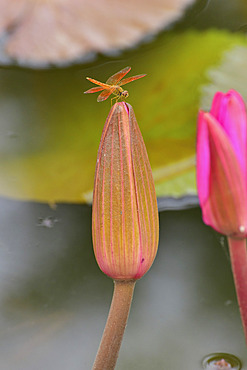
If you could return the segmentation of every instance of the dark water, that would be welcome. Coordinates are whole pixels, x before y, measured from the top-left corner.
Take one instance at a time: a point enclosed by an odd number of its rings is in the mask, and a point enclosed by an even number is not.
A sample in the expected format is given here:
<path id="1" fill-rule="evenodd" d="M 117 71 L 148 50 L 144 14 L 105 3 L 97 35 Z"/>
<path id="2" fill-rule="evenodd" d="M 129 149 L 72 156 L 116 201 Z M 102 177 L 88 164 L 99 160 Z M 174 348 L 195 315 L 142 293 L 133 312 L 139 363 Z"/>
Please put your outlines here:
<path id="1" fill-rule="evenodd" d="M 90 369 L 98 346 L 110 303 L 113 285 L 111 280 L 101 273 L 95 262 L 91 242 L 91 207 L 80 205 L 58 205 L 55 211 L 45 205 L 1 199 L 0 204 L 1 208 L 0 223 L 0 258 L 1 262 L 0 275 L 0 283 L 1 369 L 35 370 L 48 369 Z M 225 240 L 203 224 L 199 207 L 190 210 L 176 211 L 165 211 L 160 213 L 160 243 L 157 257 L 150 271 L 137 284 L 129 320 L 119 358 L 117 369 L 189 369 L 193 370 L 200 369 L 202 358 L 211 352 L 232 352 L 246 364 L 246 349 L 234 289 L 229 259 Z"/>

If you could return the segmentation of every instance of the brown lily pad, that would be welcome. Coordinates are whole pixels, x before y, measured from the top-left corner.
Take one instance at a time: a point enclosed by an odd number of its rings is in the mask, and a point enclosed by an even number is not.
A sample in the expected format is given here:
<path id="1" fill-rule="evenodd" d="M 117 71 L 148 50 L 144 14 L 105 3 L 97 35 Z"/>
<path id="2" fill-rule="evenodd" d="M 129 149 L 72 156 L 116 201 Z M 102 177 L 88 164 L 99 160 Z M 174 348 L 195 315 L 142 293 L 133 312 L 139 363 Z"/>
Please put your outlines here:
<path id="1" fill-rule="evenodd" d="M 44 66 L 51 64 L 64 64 L 76 61 L 87 61 L 96 53 L 110 53 L 117 50 L 121 50 L 135 45 L 149 35 L 153 35 L 181 16 L 186 6 L 190 5 L 194 0 L 151 0 L 143 2 L 142 0 L 103 0 L 99 1 L 79 0 L 41 0 L 37 1 L 23 0 L 0 0 L 0 40 L 2 45 L 1 60 L 7 62 L 16 61 L 21 65 Z"/>

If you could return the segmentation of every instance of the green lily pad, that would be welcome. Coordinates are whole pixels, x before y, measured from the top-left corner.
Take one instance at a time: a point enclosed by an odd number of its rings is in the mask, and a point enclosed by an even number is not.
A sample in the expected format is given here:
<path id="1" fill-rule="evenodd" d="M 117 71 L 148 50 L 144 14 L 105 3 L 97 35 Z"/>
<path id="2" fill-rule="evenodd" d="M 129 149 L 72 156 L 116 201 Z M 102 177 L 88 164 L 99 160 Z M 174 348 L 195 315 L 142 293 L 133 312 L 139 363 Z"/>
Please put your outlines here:
<path id="1" fill-rule="evenodd" d="M 247 100 L 247 82 L 246 71 L 247 49 L 245 46 L 235 46 L 225 53 L 220 64 L 209 69 L 207 73 L 208 79 L 208 83 L 201 87 L 201 105 L 202 109 L 206 110 L 210 109 L 213 96 L 218 91 L 226 92 L 231 89 L 237 90 L 243 97 L 246 102 Z"/>
<path id="2" fill-rule="evenodd" d="M 125 63 L 113 61 L 97 68 L 92 65 L 90 69 L 84 70 L 75 69 L 38 71 L 20 70 L 0 70 L 0 194 L 13 198 L 49 202 L 83 202 L 91 199 L 97 150 L 102 129 L 110 107 L 110 100 L 103 103 L 96 103 L 97 94 L 83 95 L 83 91 L 93 86 L 84 77 L 89 76 L 104 81 L 111 75 L 127 65 L 132 65 L 132 70 L 129 75 L 147 73 L 147 77 L 127 85 L 130 95 L 128 102 L 133 105 L 139 125 L 146 143 L 154 176 L 158 196 L 177 196 L 196 193 L 194 167 L 196 120 L 201 97 L 201 87 L 209 81 L 207 73 L 208 69 L 220 64 L 225 51 L 240 45 L 246 49 L 247 43 L 244 35 L 213 30 L 205 32 L 190 31 L 181 33 L 170 32 L 160 36 L 156 41 L 125 54 Z"/>

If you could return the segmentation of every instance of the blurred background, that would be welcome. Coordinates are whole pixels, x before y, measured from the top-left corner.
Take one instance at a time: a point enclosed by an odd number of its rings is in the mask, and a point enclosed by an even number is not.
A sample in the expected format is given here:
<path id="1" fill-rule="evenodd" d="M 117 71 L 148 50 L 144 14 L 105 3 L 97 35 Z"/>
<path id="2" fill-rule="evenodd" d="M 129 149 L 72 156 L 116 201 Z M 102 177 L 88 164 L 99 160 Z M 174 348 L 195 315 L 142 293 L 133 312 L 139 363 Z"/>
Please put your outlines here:
<path id="1" fill-rule="evenodd" d="M 198 108 L 209 109 L 215 91 L 238 90 L 247 102 L 247 4 L 245 0 L 172 0 L 133 1 L 104 0 L 96 2 L 81 0 L 52 0 L 48 1 L 2 0 L 0 4 L 0 276 L 0 368 L 4 370 L 75 370 L 91 368 L 101 337 L 111 301 L 113 283 L 99 269 L 94 259 L 91 236 L 91 206 L 95 164 L 102 129 L 110 108 L 110 100 L 97 104 L 97 94 L 84 95 L 82 92 L 94 86 L 85 78 L 89 76 L 105 82 L 109 76 L 127 66 L 133 67 L 128 76 L 145 73 L 146 77 L 127 86 L 130 95 L 128 101 L 133 107 L 146 144 L 154 176 L 160 214 L 160 241 L 158 255 L 150 271 L 137 283 L 129 320 L 116 369 L 157 370 L 200 370 L 204 356 L 216 352 L 232 353 L 240 359 L 243 369 L 247 369 L 247 355 L 234 287 L 226 239 L 203 224 L 196 194 L 195 175 L 195 140 Z"/>

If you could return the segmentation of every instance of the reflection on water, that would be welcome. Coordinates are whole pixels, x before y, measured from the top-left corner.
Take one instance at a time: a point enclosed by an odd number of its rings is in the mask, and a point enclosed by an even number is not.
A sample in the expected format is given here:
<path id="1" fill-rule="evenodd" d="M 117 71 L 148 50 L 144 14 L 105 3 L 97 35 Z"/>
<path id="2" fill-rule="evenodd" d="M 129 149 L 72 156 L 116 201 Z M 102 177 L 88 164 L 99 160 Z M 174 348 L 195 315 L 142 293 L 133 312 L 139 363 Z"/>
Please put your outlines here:
<path id="1" fill-rule="evenodd" d="M 204 358 L 203 363 L 203 369 L 210 370 L 225 370 L 229 369 L 236 370 L 241 370 L 242 366 L 240 360 L 235 356 L 231 354 L 225 353 L 216 353 L 208 355 Z"/>
<path id="2" fill-rule="evenodd" d="M 218 28 L 222 29 L 223 28 L 228 29 L 234 31 L 244 31 L 244 25 L 247 25 L 247 4 L 246 0 L 197 0 L 193 7 L 192 7 L 187 10 L 187 14 L 185 18 L 174 27 L 179 30 L 190 27 L 194 27 L 198 29 Z"/>
<path id="3" fill-rule="evenodd" d="M 66 205 L 59 205 L 54 209 L 42 204 L 25 203 L 1 199 L 0 232 L 0 331 L 1 341 L 0 352 L 2 368 L 8 370 L 16 369 L 21 370 L 55 369 L 66 370 L 90 369 L 98 346 L 109 308 L 113 286 L 111 280 L 101 273 L 94 259 L 91 241 L 91 208 L 86 206 Z M 229 261 L 215 233 L 202 224 L 199 208 L 181 211 L 168 211 L 160 214 L 161 230 L 159 252 L 153 266 L 146 276 L 137 283 L 131 314 L 121 350 L 117 370 L 133 369 L 148 370 L 170 369 L 174 370 L 187 369 L 200 369 L 201 359 L 208 353 L 221 349 L 239 356 L 243 363 L 247 360 L 243 333 L 236 301 Z M 39 227 L 39 220 L 57 220 L 52 227 Z"/>

